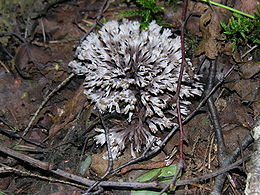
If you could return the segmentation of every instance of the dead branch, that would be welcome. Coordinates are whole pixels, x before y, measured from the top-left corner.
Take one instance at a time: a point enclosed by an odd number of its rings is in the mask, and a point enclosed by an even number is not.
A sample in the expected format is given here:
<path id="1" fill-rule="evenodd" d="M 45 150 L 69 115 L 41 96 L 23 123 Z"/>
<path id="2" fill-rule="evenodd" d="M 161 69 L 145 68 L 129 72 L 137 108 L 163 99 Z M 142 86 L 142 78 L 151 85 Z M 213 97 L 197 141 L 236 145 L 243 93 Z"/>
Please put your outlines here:
<path id="1" fill-rule="evenodd" d="M 0 145 L 0 152 L 1 152 L 16 159 L 20 160 L 29 164 L 34 167 L 36 167 L 59 176 L 68 180 L 88 186 L 92 186 L 95 182 L 95 181 L 87 179 L 77 175 L 69 173 L 60 169 L 53 169 L 53 166 L 49 163 L 40 161 L 32 158 L 26 155 L 8 148 Z M 102 181 L 98 184 L 102 187 L 118 188 L 137 189 L 148 189 L 161 190 L 166 186 L 170 183 L 163 183 L 151 182 L 147 183 L 129 182 L 116 182 L 106 181 Z M 247 155 L 244 159 L 239 160 L 236 162 L 218 170 L 218 171 L 198 177 L 187 180 L 176 181 L 175 185 L 178 186 L 186 185 L 200 182 L 211 178 L 224 173 L 238 167 L 241 164 L 249 158 Z M 252 136 L 247 136 L 242 142 L 242 146 L 243 148 L 247 147 L 252 140 Z M 232 155 L 239 154 L 239 149 L 237 149 Z"/>
<path id="2" fill-rule="evenodd" d="M 218 147 L 218 158 L 220 162 L 220 165 L 223 166 L 223 161 L 225 157 L 226 159 L 226 149 L 224 141 L 224 139 L 221 126 L 219 120 L 219 119 L 216 107 L 214 103 L 214 100 L 212 95 L 208 100 L 207 103 L 211 118 L 212 124 L 214 129 Z M 222 184 L 226 177 L 226 175 L 220 175 L 216 178 L 215 183 L 215 184 L 211 193 L 212 195 L 217 194 L 221 194 L 222 189 L 223 185 Z M 214 85 L 216 70 L 217 59 L 215 62 L 212 62 L 211 65 L 209 73 L 209 77 L 208 88 L 207 90 L 211 90 Z"/>

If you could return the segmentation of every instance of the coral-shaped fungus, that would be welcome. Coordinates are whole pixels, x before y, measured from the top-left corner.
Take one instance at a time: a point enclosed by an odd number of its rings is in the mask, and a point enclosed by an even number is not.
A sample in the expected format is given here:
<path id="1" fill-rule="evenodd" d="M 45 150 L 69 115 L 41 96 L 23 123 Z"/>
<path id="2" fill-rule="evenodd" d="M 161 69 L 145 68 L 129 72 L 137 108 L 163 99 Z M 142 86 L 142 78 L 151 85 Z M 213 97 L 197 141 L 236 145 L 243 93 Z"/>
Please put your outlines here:
<path id="1" fill-rule="evenodd" d="M 125 149 L 127 143 L 131 146 L 132 155 L 134 155 L 134 151 L 139 152 L 144 148 L 154 146 L 160 142 L 160 139 L 155 135 L 160 131 L 171 128 L 174 124 L 173 120 L 176 115 L 176 98 L 175 96 L 179 74 L 181 61 L 180 37 L 172 38 L 173 35 L 169 29 L 163 29 L 153 21 L 146 30 L 141 30 L 139 22 L 124 20 L 121 24 L 117 21 L 112 21 L 108 22 L 96 33 L 90 33 L 77 49 L 76 53 L 77 59 L 68 64 L 78 75 L 84 75 L 85 79 L 84 83 L 85 93 L 95 106 L 102 113 L 110 113 L 115 112 L 125 116 L 127 125 L 116 126 L 109 130 L 109 136 L 112 147 L 112 153 L 114 159 Z M 182 115 L 186 115 L 189 111 L 187 107 L 191 102 L 188 100 L 195 95 L 201 95 L 202 91 L 202 85 L 198 80 L 199 75 L 195 75 L 191 78 L 186 69 L 183 76 L 180 95 L 181 101 L 181 111 Z M 100 134 L 95 137 L 97 143 L 103 145 L 105 141 L 104 129 L 96 129 Z M 187 58 L 189 68 L 192 69 L 192 65 Z"/>

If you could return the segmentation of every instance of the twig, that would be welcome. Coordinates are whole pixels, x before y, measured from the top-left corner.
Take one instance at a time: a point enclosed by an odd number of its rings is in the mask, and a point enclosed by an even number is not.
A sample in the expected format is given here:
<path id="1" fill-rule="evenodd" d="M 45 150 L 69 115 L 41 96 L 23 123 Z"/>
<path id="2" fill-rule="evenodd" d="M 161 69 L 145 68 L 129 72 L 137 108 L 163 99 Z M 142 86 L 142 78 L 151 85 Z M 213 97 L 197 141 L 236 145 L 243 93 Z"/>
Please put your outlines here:
<path id="1" fill-rule="evenodd" d="M 54 174 L 67 179 L 86 186 L 94 185 L 95 181 L 84 178 L 64 171 L 60 169 L 51 169 L 52 166 L 49 163 L 40 161 L 32 158 L 21 153 L 10 149 L 0 145 L 0 152 L 19 160 L 29 163 L 31 166 L 39 168 L 45 171 L 50 172 Z M 164 188 L 169 183 L 163 183 L 151 182 L 147 183 L 131 182 L 117 182 L 105 181 L 101 181 L 100 186 L 104 187 L 117 188 L 140 189 L 151 189 L 158 190 Z M 200 182 L 224 173 L 237 167 L 251 156 L 246 156 L 245 159 L 238 160 L 238 161 L 225 167 L 218 170 L 218 171 L 195 178 L 184 180 L 176 181 L 176 186 L 181 186 Z M 253 138 L 249 134 L 242 142 L 242 146 L 244 149 L 252 142 Z M 231 159 L 233 159 L 235 154 L 239 154 L 239 148 L 231 155 Z"/>
<path id="2" fill-rule="evenodd" d="M 222 129 L 218 119 L 218 116 L 216 108 L 214 104 L 214 101 L 212 95 L 208 100 L 207 102 L 209 111 L 210 113 L 212 124 L 214 128 L 216 138 L 218 147 L 218 158 L 220 162 L 220 163 L 222 167 L 223 161 L 224 156 L 225 158 L 225 151 L 226 149 L 222 132 Z M 214 84 L 215 77 L 216 71 L 216 66 L 217 60 L 216 58 L 215 62 L 211 63 L 209 74 L 208 90 L 211 90 Z M 226 176 L 224 175 L 219 175 L 216 179 L 216 181 L 225 179 Z M 214 186 L 218 186 L 217 181 Z M 214 191 L 213 189 L 212 193 Z M 221 188 L 222 190 L 222 187 Z"/>
<path id="3" fill-rule="evenodd" d="M 213 97 L 211 95 L 208 100 L 207 102 L 209 111 L 210 113 L 212 124 L 214 128 L 216 138 L 218 147 L 218 158 L 220 162 L 220 165 L 223 166 L 224 162 L 224 158 L 226 158 L 226 149 L 223 136 L 221 125 L 220 125 L 218 117 L 217 110 L 214 103 Z M 226 176 L 224 173 L 223 175 L 219 175 L 216 179 L 215 182 L 211 195 L 220 194 L 221 194 L 222 188 L 223 187 L 222 183 L 224 183 L 223 180 L 225 180 Z M 211 63 L 210 71 L 209 73 L 209 77 L 208 90 L 211 90 L 214 84 L 215 77 L 216 71 L 216 66 L 217 60 L 216 58 L 215 62 Z"/>
<path id="4" fill-rule="evenodd" d="M 221 174 L 226 173 L 226 172 L 236 168 L 241 164 L 247 160 L 249 160 L 250 156 L 250 154 L 243 159 L 241 159 L 232 164 L 229 165 L 225 167 L 223 167 L 214 172 L 201 176 L 194 178 L 186 180 L 184 180 L 176 181 L 176 186 L 181 186 L 191 184 L 198 183 L 206 180 L 217 176 Z"/>
<path id="5" fill-rule="evenodd" d="M 9 67 L 6 65 L 0 60 L 0 65 L 2 65 L 4 69 L 5 69 L 7 73 L 10 73 Z"/>
<path id="6" fill-rule="evenodd" d="M 209 143 L 210 147 L 209 145 L 208 159 L 208 169 L 211 169 L 211 162 L 213 161 L 214 157 L 215 156 L 211 157 L 211 155 L 214 142 L 215 133 L 213 132 L 212 136 L 209 136 L 212 138 L 208 140 L 211 142 Z"/>
<path id="7" fill-rule="evenodd" d="M 217 176 L 215 180 L 215 185 L 214 183 L 213 189 L 211 193 L 211 195 L 217 195 L 221 194 L 221 189 L 222 189 L 225 182 L 225 174 L 224 174 Z M 223 167 L 228 167 L 231 163 L 235 161 L 235 159 L 239 156 L 241 151 L 240 152 L 240 147 L 237 147 L 231 154 L 227 155 L 225 159 L 223 159 L 222 164 L 221 170 Z M 244 149 L 250 144 L 253 142 L 253 139 L 251 135 L 250 134 L 246 136 L 241 143 L 242 150 L 243 149 Z"/>
<path id="8" fill-rule="evenodd" d="M 245 138 L 239 147 L 231 154 L 226 155 L 226 149 L 220 124 L 218 119 L 217 110 L 214 104 L 213 98 L 211 96 L 208 100 L 209 111 L 210 111 L 212 121 L 215 131 L 217 141 L 218 145 L 218 155 L 221 166 L 222 167 L 228 166 L 229 164 L 233 162 L 240 153 L 242 148 L 243 149 L 250 144 L 253 140 L 253 139 L 250 134 Z M 216 195 L 221 194 L 222 189 L 225 182 L 226 174 L 223 174 L 216 177 L 214 186 L 213 187 L 211 193 L 211 195 Z M 212 63 L 210 73 L 209 79 L 209 83 L 208 90 L 212 90 L 212 88 L 214 80 L 215 73 L 215 68 L 217 60 L 216 61 L 213 65 Z M 233 65 L 231 69 L 235 68 L 234 67 Z"/>
<path id="9" fill-rule="evenodd" d="M 243 54 L 241 55 L 241 59 L 242 59 L 249 53 L 259 46 L 260 45 L 255 45 Z"/>
<path id="10" fill-rule="evenodd" d="M 182 60 L 179 75 L 176 92 L 177 101 L 176 104 L 178 119 L 178 123 L 180 131 L 180 141 L 179 145 L 180 155 L 180 162 L 184 163 L 183 162 L 183 145 L 184 133 L 182 123 L 182 119 L 180 105 L 180 97 L 181 85 L 184 69 L 184 68 L 187 64 L 185 56 L 185 50 L 184 37 L 184 33 L 186 14 L 187 12 L 188 2 L 189 1 L 185 0 L 184 3 L 182 10 L 182 19 L 183 23 L 181 27 L 181 50 Z"/>
<path id="11" fill-rule="evenodd" d="M 46 35 L 45 28 L 42 18 L 40 20 L 40 24 L 42 29 L 43 41 L 43 43 L 46 43 Z"/>
<path id="12" fill-rule="evenodd" d="M 23 133 L 23 137 L 27 134 L 32 125 L 35 121 L 38 115 L 45 105 L 53 95 L 55 93 L 68 83 L 73 76 L 74 78 L 75 74 L 73 73 L 71 73 L 66 79 L 61 82 L 63 83 L 61 83 L 49 94 L 48 95 L 41 104 L 37 110 L 34 114 L 26 128 Z"/>
<path id="13" fill-rule="evenodd" d="M 179 174 L 182 170 L 184 167 L 183 142 L 184 138 L 184 134 L 182 118 L 180 104 L 180 97 L 181 85 L 183 76 L 184 68 L 187 64 L 185 56 L 185 52 L 184 35 L 185 26 L 186 20 L 186 16 L 188 5 L 188 0 L 184 0 L 184 2 L 182 10 L 182 16 L 181 35 L 181 50 L 182 60 L 177 84 L 176 95 L 177 100 L 176 101 L 176 107 L 178 119 L 179 131 L 179 161 L 178 168 L 175 175 L 168 186 L 165 187 L 160 193 L 160 195 L 167 191 L 171 184 L 172 185 L 174 185 Z"/>
<path id="14" fill-rule="evenodd" d="M 13 173 L 28 177 L 33 177 L 38 178 L 43 180 L 47 180 L 47 181 L 59 183 L 66 184 L 74 186 L 81 188 L 86 188 L 86 186 L 62 180 L 53 178 L 40 175 L 32 173 L 25 171 L 24 171 L 11 167 L 8 166 L 0 163 L 0 165 L 3 167 L 0 167 L 0 173 L 11 173 L 9 172 Z"/>
<path id="15" fill-rule="evenodd" d="M 5 47 L 1 45 L 0 48 L 2 51 L 8 55 L 10 59 L 13 59 L 14 57 Z M 2 61 L 1 60 L 1 62 L 2 62 Z"/>
<path id="16" fill-rule="evenodd" d="M 21 139 L 26 142 L 37 146 L 42 148 L 46 148 L 44 146 L 39 143 L 32 141 L 21 136 L 17 134 L 12 131 L 5 130 L 1 128 L 0 129 L 0 134 L 2 134 L 12 138 Z"/>
<path id="17" fill-rule="evenodd" d="M 1 122 L 10 129 L 13 131 L 11 132 L 15 132 L 18 130 L 10 124 L 9 121 L 4 120 L 2 116 L 0 116 L 0 122 Z"/>
<path id="18" fill-rule="evenodd" d="M 35 167 L 37 167 L 44 170 L 49 170 L 51 166 L 49 163 L 46 163 L 35 159 L 21 153 L 8 148 L 1 145 L 0 146 L 0 151 L 14 158 L 19 159 L 26 162 Z"/>
<path id="19" fill-rule="evenodd" d="M 100 110 L 98 110 L 99 117 L 101 121 L 103 127 L 105 131 L 105 136 L 107 148 L 108 156 L 108 167 L 105 173 L 100 179 L 100 180 L 95 182 L 83 195 L 88 195 L 91 191 L 92 190 L 104 179 L 110 174 L 110 172 L 113 168 L 113 161 L 111 149 L 111 145 L 109 135 L 109 130 L 107 126 L 106 126 L 103 118 L 101 114 Z"/>
<path id="20" fill-rule="evenodd" d="M 88 35 L 89 33 L 93 31 L 99 22 L 100 18 L 101 20 L 102 15 L 107 9 L 109 6 L 109 2 L 108 0 L 104 0 L 101 6 L 101 7 L 97 13 L 96 19 L 94 23 L 89 30 L 88 30 L 80 41 L 80 43 L 82 43 Z"/>
<path id="21" fill-rule="evenodd" d="M 210 96 L 207 102 L 213 126 L 215 131 L 215 135 L 217 140 L 218 147 L 219 159 L 224 159 L 222 158 L 225 154 L 226 148 L 224 141 L 224 139 L 221 126 L 219 120 L 219 118 L 216 107 L 214 103 L 213 96 Z M 215 79 L 216 69 L 217 60 L 216 58 L 215 62 L 211 63 L 208 82 L 208 90 L 211 90 L 214 84 Z"/>

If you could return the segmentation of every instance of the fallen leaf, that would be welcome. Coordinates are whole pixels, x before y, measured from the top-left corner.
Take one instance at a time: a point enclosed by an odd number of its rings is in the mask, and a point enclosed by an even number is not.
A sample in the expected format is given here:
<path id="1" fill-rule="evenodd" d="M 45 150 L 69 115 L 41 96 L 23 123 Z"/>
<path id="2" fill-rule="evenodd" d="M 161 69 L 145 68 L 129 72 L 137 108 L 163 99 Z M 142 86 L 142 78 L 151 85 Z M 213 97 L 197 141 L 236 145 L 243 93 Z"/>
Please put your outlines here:
<path id="1" fill-rule="evenodd" d="M 240 80 L 235 83 L 233 90 L 235 90 L 240 97 L 243 102 L 253 102 L 260 99 L 259 83 L 259 79 L 258 81 L 244 80 Z"/>
<path id="2" fill-rule="evenodd" d="M 79 167 L 79 172 L 81 175 L 85 175 L 86 172 L 89 168 L 92 162 L 92 155 L 90 154 L 88 154 L 83 161 L 80 162 Z"/>
<path id="3" fill-rule="evenodd" d="M 138 178 L 137 179 L 138 182 L 146 182 L 150 180 L 155 179 L 159 177 L 166 177 L 173 176 L 175 175 L 177 170 L 177 166 L 176 164 L 172 164 L 172 165 L 161 168 L 155 169 L 148 172 L 142 175 Z M 154 191 L 148 190 L 134 190 L 136 191 L 131 191 L 131 195 L 156 195 L 159 193 Z M 159 181 L 159 183 L 169 182 L 171 181 L 171 177 L 170 179 L 164 179 Z M 174 191 L 176 187 L 174 187 L 169 190 Z M 167 195 L 167 193 L 163 193 L 163 195 Z M 179 174 L 178 179 L 180 176 Z"/>
<path id="4" fill-rule="evenodd" d="M 240 74 L 242 78 L 248 79 L 252 77 L 260 72 L 260 64 L 256 62 L 250 61 L 248 61 L 248 62 L 240 64 L 239 63 L 239 68 Z"/>
<path id="5" fill-rule="evenodd" d="M 224 40 L 224 36 L 221 33 L 221 28 L 219 24 L 220 20 L 218 15 L 216 11 L 217 10 L 213 11 L 209 8 L 200 18 L 199 26 L 202 33 L 203 40 L 202 40 L 195 53 L 195 56 L 198 56 L 204 53 L 207 57 L 211 59 L 215 59 L 218 55 L 221 50 L 222 46 L 222 41 Z"/>
<path id="6" fill-rule="evenodd" d="M 64 104 L 63 108 L 62 109 L 62 113 L 61 111 L 59 116 L 58 114 L 55 119 L 54 117 L 54 123 L 50 130 L 49 134 L 48 139 L 53 137 L 54 136 L 63 128 L 69 123 L 73 121 L 80 111 L 81 110 L 82 110 L 85 105 L 87 101 L 87 97 L 86 96 L 83 92 L 83 88 L 82 86 L 75 92 L 75 96 Z"/>
<path id="7" fill-rule="evenodd" d="M 17 70 L 22 77 L 31 79 L 41 74 L 40 70 L 40 66 L 41 66 L 48 63 L 50 56 L 46 49 L 45 51 L 44 49 L 31 44 L 23 44 L 18 50 L 16 55 L 15 58 L 15 65 Z"/>
<path id="8" fill-rule="evenodd" d="M 256 14 L 257 10 L 257 5 L 259 2 L 259 0 L 245 0 L 247 1 L 241 0 L 237 0 L 235 1 L 234 2 L 234 9 L 237 9 L 243 12 L 254 15 L 255 12 Z"/>

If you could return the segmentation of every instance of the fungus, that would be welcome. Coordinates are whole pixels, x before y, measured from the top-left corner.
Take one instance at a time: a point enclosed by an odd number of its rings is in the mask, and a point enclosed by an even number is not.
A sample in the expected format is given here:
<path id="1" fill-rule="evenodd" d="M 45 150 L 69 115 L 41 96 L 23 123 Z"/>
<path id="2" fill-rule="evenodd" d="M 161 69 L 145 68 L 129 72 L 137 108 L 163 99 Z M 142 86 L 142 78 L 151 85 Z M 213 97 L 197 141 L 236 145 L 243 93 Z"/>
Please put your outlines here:
<path id="1" fill-rule="evenodd" d="M 176 97 L 175 97 L 181 61 L 181 44 L 180 37 L 172 38 L 173 35 L 169 29 L 165 29 L 153 22 L 149 25 L 147 30 L 141 30 L 139 22 L 133 21 L 123 20 L 123 22 L 113 21 L 108 22 L 96 33 L 90 33 L 76 50 L 76 59 L 68 64 L 76 74 L 85 76 L 84 87 L 84 92 L 87 96 L 101 113 L 110 113 L 115 112 L 127 118 L 123 125 L 117 125 L 110 129 L 109 137 L 111 141 L 113 158 L 118 157 L 126 147 L 128 143 L 131 147 L 132 155 L 148 147 L 154 147 L 161 142 L 157 132 L 170 128 L 175 124 L 174 119 L 176 115 Z M 181 114 L 186 116 L 189 112 L 188 105 L 191 104 L 190 99 L 196 95 L 201 95 L 204 86 L 199 82 L 199 75 L 194 75 L 192 79 L 187 70 L 184 71 L 180 95 L 181 103 Z M 100 129 L 96 129 L 100 134 L 95 137 L 97 143 L 102 145 L 105 144 L 105 139 L 104 130 Z M 193 69 L 191 62 L 187 59 L 189 69 Z"/>

